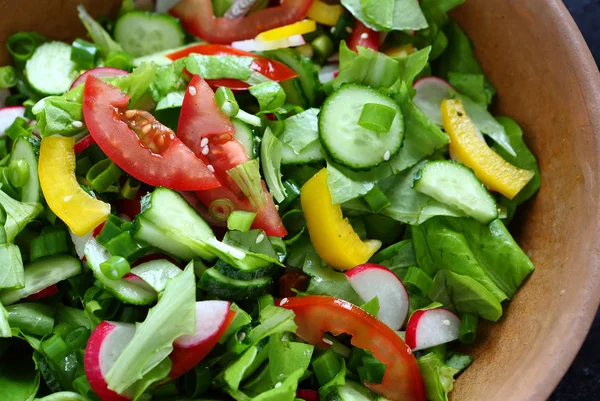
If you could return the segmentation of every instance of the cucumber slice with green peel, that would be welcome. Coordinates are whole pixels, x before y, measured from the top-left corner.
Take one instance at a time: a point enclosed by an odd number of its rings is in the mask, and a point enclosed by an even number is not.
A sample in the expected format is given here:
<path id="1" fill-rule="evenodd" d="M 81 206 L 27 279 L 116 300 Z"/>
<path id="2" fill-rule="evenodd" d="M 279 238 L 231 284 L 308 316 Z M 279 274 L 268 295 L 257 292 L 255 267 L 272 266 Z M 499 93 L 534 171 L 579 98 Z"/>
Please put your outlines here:
<path id="1" fill-rule="evenodd" d="M 353 170 L 366 170 L 377 166 L 393 157 L 400 149 L 404 136 L 404 120 L 401 109 L 392 99 L 376 90 L 365 86 L 354 84 L 345 84 L 326 99 L 319 115 L 319 132 L 321 140 L 327 153 L 337 162 Z M 375 132 L 358 124 L 364 106 L 369 103 L 382 105 L 393 109 L 396 113 L 389 130 L 385 133 Z"/>
<path id="2" fill-rule="evenodd" d="M 133 237 L 137 240 L 143 241 L 156 247 L 168 254 L 182 260 L 193 260 L 196 256 L 196 252 L 189 247 L 181 243 L 174 239 L 167 233 L 162 230 L 156 225 L 150 221 L 138 215 L 133 223 L 131 231 Z"/>
<path id="3" fill-rule="evenodd" d="M 434 161 L 426 164 L 417 174 L 413 185 L 414 189 L 462 212 L 483 224 L 486 224 L 498 218 L 498 208 L 494 198 L 488 191 L 484 184 L 479 180 L 471 169 L 459 163 L 451 161 Z"/>
<path id="4" fill-rule="evenodd" d="M 198 284 L 199 287 L 212 295 L 222 299 L 233 300 L 239 300 L 255 298 L 268 292 L 271 288 L 273 281 L 271 277 L 263 277 L 250 280 L 238 280 L 224 275 L 215 268 L 210 268 L 204 272 Z"/>
<path id="5" fill-rule="evenodd" d="M 263 277 L 270 276 L 283 269 L 279 265 L 273 264 L 266 266 L 234 266 L 222 260 L 218 260 L 214 267 L 217 270 L 224 275 L 239 280 L 251 280 Z"/>
<path id="6" fill-rule="evenodd" d="M 125 14 L 118 19 L 115 25 L 114 32 L 114 37 L 116 41 L 120 43 L 124 50 L 135 57 L 139 57 L 169 49 L 183 46 L 185 42 L 185 34 L 178 20 L 175 18 L 165 14 L 158 14 L 142 11 L 134 11 Z"/>
<path id="7" fill-rule="evenodd" d="M 235 131 L 234 138 L 239 142 L 240 142 L 247 156 L 251 159 L 258 157 L 260 146 L 260 142 L 255 134 L 253 129 L 247 124 L 239 120 L 234 118 L 232 121 Z"/>
<path id="8" fill-rule="evenodd" d="M 304 94 L 300 80 L 297 78 L 280 82 L 280 84 L 286 94 L 286 103 L 299 106 L 305 109 L 309 106 L 309 101 Z"/>
<path id="9" fill-rule="evenodd" d="M 50 42 L 42 45 L 36 49 L 33 55 L 26 63 L 25 72 L 28 81 L 33 88 L 41 94 L 50 95 L 60 95 L 70 89 L 71 85 L 80 74 L 76 69 L 75 63 L 70 59 L 71 55 L 71 46 L 61 42 Z"/>
<path id="10" fill-rule="evenodd" d="M 70 255 L 61 254 L 40 259 L 25 266 L 24 270 L 25 284 L 24 288 L 12 290 L 5 290 L 0 292 L 0 302 L 4 305 L 9 305 L 23 298 L 25 298 L 61 281 L 65 280 L 82 272 L 82 266 L 80 260 Z"/>
<path id="11" fill-rule="evenodd" d="M 123 302 L 135 305 L 149 305 L 157 301 L 157 294 L 144 280 L 138 279 L 139 284 L 135 281 L 127 280 L 123 278 L 115 280 L 106 277 L 101 270 L 100 265 L 111 257 L 110 253 L 99 244 L 95 239 L 90 239 L 87 244 L 84 251 L 87 263 L 100 286 L 110 292 Z"/>
<path id="12" fill-rule="evenodd" d="M 40 202 L 41 195 L 41 191 L 38 174 L 38 161 L 35 153 L 34 146 L 30 139 L 25 137 L 19 137 L 14 143 L 11 154 L 9 163 L 15 160 L 23 159 L 27 162 L 29 174 L 29 177 L 26 183 L 21 189 L 21 202 Z"/>
<path id="13" fill-rule="evenodd" d="M 276 60 L 288 66 L 298 74 L 298 78 L 292 80 L 298 80 L 302 89 L 303 94 L 308 101 L 308 105 L 313 106 L 319 103 L 322 93 L 322 87 L 319 79 L 318 72 L 312 60 L 304 56 L 294 49 L 287 48 L 264 52 L 265 56 Z"/>

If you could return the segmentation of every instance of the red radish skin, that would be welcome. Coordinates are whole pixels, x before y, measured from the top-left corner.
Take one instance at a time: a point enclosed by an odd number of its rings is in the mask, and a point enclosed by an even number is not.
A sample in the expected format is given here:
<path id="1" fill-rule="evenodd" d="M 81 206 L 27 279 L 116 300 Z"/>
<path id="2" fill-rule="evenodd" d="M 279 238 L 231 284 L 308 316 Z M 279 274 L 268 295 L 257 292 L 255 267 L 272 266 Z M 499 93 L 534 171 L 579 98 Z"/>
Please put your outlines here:
<path id="1" fill-rule="evenodd" d="M 193 335 L 183 336 L 175 341 L 173 350 L 170 356 L 172 363 L 172 368 L 169 376 L 173 379 L 177 378 L 190 370 L 206 357 L 218 342 L 225 332 L 235 316 L 235 312 L 230 310 L 230 303 L 225 301 L 203 301 L 196 303 L 196 333 Z"/>
<path id="2" fill-rule="evenodd" d="M 409 306 L 409 299 L 408 294 L 404 286 L 397 276 L 390 270 L 382 265 L 367 263 L 356 267 L 346 272 L 345 274 L 349 282 L 365 303 L 377 296 L 379 300 L 380 308 L 378 315 L 379 320 L 380 320 L 394 330 L 399 330 L 403 325 L 408 314 Z"/>
<path id="3" fill-rule="evenodd" d="M 405 341 L 408 346 L 415 351 L 450 342 L 459 339 L 460 318 L 451 311 L 440 308 L 436 309 L 423 310 L 415 311 L 408 321 L 405 337 Z"/>
<path id="4" fill-rule="evenodd" d="M 90 70 L 86 71 L 82 74 L 75 80 L 71 86 L 71 90 L 72 89 L 81 84 L 85 83 L 88 76 L 93 76 L 99 78 L 104 78 L 120 76 L 128 75 L 128 72 L 120 69 L 105 67 L 97 67 L 99 68 L 94 68 Z"/>
<path id="5" fill-rule="evenodd" d="M 57 286 L 56 285 L 52 285 L 40 291 L 25 298 L 25 300 L 31 301 L 43 299 L 49 297 L 58 293 L 59 291 Z"/>
<path id="6" fill-rule="evenodd" d="M 89 339 L 85 350 L 84 359 L 84 366 L 87 379 L 93 391 L 100 397 L 102 401 L 127 401 L 131 399 L 119 394 L 109 389 L 104 377 L 108 372 L 124 348 L 131 339 L 135 331 L 135 326 L 128 324 L 107 322 L 103 321 L 94 330 Z"/>
<path id="7" fill-rule="evenodd" d="M 313 390 L 305 389 L 298 389 L 296 395 L 296 397 L 302 399 L 306 401 L 320 401 L 319 393 Z"/>
<path id="8" fill-rule="evenodd" d="M 7 128 L 11 126 L 17 117 L 24 117 L 25 107 L 21 106 L 12 106 L 8 107 L 0 108 L 0 137 L 4 135 Z"/>

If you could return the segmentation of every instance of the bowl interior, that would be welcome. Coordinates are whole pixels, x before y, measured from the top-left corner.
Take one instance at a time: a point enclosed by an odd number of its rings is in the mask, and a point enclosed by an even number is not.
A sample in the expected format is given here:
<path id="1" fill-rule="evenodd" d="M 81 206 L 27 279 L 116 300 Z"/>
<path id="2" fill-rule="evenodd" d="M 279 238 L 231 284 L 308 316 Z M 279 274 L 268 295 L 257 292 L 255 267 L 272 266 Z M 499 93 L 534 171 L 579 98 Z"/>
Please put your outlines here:
<path id="1" fill-rule="evenodd" d="M 499 324 L 482 324 L 477 344 L 469 351 L 477 360 L 457 382 L 450 399 L 457 401 L 545 401 L 574 358 L 586 335 L 600 300 L 600 267 L 597 234 L 600 230 L 599 212 L 600 170 L 598 154 L 600 143 L 600 74 L 574 22 L 559 0 L 508 1 L 504 0 L 468 0 L 452 15 L 474 40 L 476 51 L 487 75 L 498 89 L 497 113 L 515 118 L 523 127 L 526 141 L 538 158 L 542 174 L 542 187 L 538 195 L 516 219 L 511 227 L 521 245 L 538 268 L 511 302 L 505 306 L 505 315 Z M 93 1 L 63 0 L 59 2 L 40 0 L 0 0 L 0 42 L 4 43 L 10 34 L 20 30 L 39 32 L 53 39 L 69 40 L 86 33 L 77 18 L 76 4 L 83 3 L 92 15 L 104 15 L 117 12 L 120 0 Z M 4 45 L 0 51 L 0 66 L 10 61 Z"/>

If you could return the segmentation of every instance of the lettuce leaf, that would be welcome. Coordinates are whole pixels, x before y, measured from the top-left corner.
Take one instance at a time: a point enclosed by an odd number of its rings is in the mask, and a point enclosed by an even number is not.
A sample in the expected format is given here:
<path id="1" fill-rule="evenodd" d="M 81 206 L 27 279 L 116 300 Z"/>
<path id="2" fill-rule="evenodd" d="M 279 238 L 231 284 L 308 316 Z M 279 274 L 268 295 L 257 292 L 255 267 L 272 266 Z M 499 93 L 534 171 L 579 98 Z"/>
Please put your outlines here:
<path id="1" fill-rule="evenodd" d="M 418 0 L 342 0 L 341 3 L 347 9 L 359 20 L 372 29 L 378 31 L 405 30 L 417 30 L 427 28 L 428 24 L 420 8 Z"/>
<path id="2" fill-rule="evenodd" d="M 35 219 L 44 209 L 40 203 L 20 202 L 13 199 L 4 192 L 0 190 L 0 205 L 3 207 L 6 214 L 6 220 L 4 224 L 4 228 L 6 232 L 6 241 L 10 243 L 13 242 L 17 234 L 23 230 L 25 226 Z"/>
<path id="3" fill-rule="evenodd" d="M 256 98 L 259 104 L 261 112 L 278 109 L 284 105 L 286 98 L 286 94 L 280 84 L 274 81 L 267 81 L 251 86 L 249 89 L 250 94 Z"/>
<path id="4" fill-rule="evenodd" d="M 8 322 L 8 312 L 0 302 L 0 338 L 5 338 L 12 337 L 12 334 L 11 329 Z"/>
<path id="5" fill-rule="evenodd" d="M 137 324 L 135 334 L 131 341 L 125 348 L 106 376 L 108 387 L 117 393 L 121 393 L 143 377 L 165 359 L 173 349 L 173 342 L 182 335 L 193 334 L 195 329 L 196 291 L 193 263 L 190 263 L 181 274 L 169 280 L 161 298 L 155 306 L 151 308 L 145 321 Z"/>
<path id="6" fill-rule="evenodd" d="M 285 127 L 281 137 L 281 141 L 292 149 L 294 153 L 299 154 L 311 144 L 319 141 L 318 115 L 320 110 L 315 108 L 311 108 L 284 120 L 284 125 Z"/>
<path id="7" fill-rule="evenodd" d="M 282 182 L 281 166 L 282 152 L 282 143 L 272 132 L 270 128 L 267 128 L 262 139 L 260 152 L 263 172 L 265 180 L 271 193 L 277 202 L 281 203 L 285 200 L 286 192 Z"/>
<path id="8" fill-rule="evenodd" d="M 9 350 L 9 355 L 4 355 L 0 362 L 0 399 L 4 401 L 32 401 L 38 391 L 40 383 L 40 372 L 37 370 L 32 362 L 31 353 L 26 351 L 21 347 L 17 345 L 17 349 Z"/>
<path id="9" fill-rule="evenodd" d="M 244 81 L 249 80 L 252 74 L 250 67 L 254 60 L 252 57 L 238 56 L 216 56 L 192 55 L 186 58 L 185 66 L 188 71 L 193 74 L 197 74 L 201 76 L 205 79 L 220 79 L 225 78 L 238 79 Z"/>
<path id="10" fill-rule="evenodd" d="M 69 101 L 63 96 L 51 96 L 41 99 L 32 109 L 32 113 L 36 116 L 37 126 L 42 138 L 53 135 L 72 136 L 79 134 L 86 129 L 82 109 L 82 103 L 78 102 Z"/>
<path id="11" fill-rule="evenodd" d="M 98 48 L 103 56 L 105 57 L 112 51 L 123 51 L 123 48 L 115 41 L 114 41 L 109 33 L 105 31 L 103 27 L 93 18 L 88 14 L 83 5 L 79 5 L 78 8 L 79 18 L 87 30 L 89 35 L 94 43 Z"/>
<path id="12" fill-rule="evenodd" d="M 2 244 L 0 247 L 0 289 L 19 289 L 25 286 L 24 268 L 21 253 L 19 247 L 13 244 Z"/>
<path id="13" fill-rule="evenodd" d="M 458 370 L 444 364 L 437 354 L 433 352 L 431 352 L 417 359 L 418 364 L 424 381 L 427 399 L 431 401 L 448 401 L 448 393 L 453 390 L 454 377 L 458 372 Z"/>

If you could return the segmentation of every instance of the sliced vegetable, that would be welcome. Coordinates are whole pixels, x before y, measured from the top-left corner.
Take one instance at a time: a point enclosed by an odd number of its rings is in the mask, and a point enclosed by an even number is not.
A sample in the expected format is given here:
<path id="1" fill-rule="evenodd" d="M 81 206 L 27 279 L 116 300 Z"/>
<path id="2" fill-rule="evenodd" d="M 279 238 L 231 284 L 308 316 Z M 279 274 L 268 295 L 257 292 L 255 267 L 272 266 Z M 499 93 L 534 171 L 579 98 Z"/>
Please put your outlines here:
<path id="1" fill-rule="evenodd" d="M 73 138 L 53 136 L 42 139 L 40 150 L 39 165 L 38 169 L 41 188 L 45 199 L 49 206 L 56 215 L 67 224 L 75 235 L 84 236 L 104 221 L 110 213 L 110 205 L 93 198 L 79 186 L 75 176 L 75 156 L 73 150 L 75 140 Z"/>
<path id="2" fill-rule="evenodd" d="M 450 149 L 462 163 L 473 169 L 475 173 L 488 188 L 499 192 L 510 199 L 514 198 L 527 184 L 534 177 L 535 172 L 517 168 L 509 163 L 488 147 L 486 143 L 478 137 L 475 126 L 467 114 L 460 100 L 443 100 L 442 105 L 442 116 L 445 130 L 450 137 Z"/>
<path id="3" fill-rule="evenodd" d="M 185 34 L 178 21 L 169 15 L 148 13 L 143 11 L 133 11 L 125 14 L 116 21 L 113 34 L 116 41 L 120 43 L 124 50 L 135 57 L 139 57 L 153 53 L 182 46 L 185 42 Z"/>
<path id="4" fill-rule="evenodd" d="M 414 351 L 433 347 L 459 339 L 459 329 L 461 325 L 461 320 L 457 315 L 445 309 L 436 308 L 434 309 L 420 310 L 413 313 L 407 325 L 406 334 L 406 344 L 411 347 Z"/>
<path id="5" fill-rule="evenodd" d="M 256 36 L 256 40 L 263 41 L 271 41 L 283 39 L 293 36 L 298 35 L 302 35 L 307 34 L 316 30 L 316 22 L 307 18 L 306 20 L 301 21 L 262 32 Z"/>
<path id="6" fill-rule="evenodd" d="M 319 0 L 314 0 L 307 14 L 308 18 L 309 18 L 319 23 L 324 25 L 335 26 L 343 13 L 344 13 L 344 9 L 341 5 L 337 4 L 329 4 L 323 1 Z"/>
<path id="7" fill-rule="evenodd" d="M 354 24 L 352 31 L 348 40 L 348 48 L 355 52 L 359 51 L 358 47 L 365 47 L 376 51 L 379 49 L 380 39 L 380 34 L 364 25 L 362 22 L 357 19 Z"/>
<path id="8" fill-rule="evenodd" d="M 141 181 L 154 186 L 164 186 L 179 190 L 192 190 L 214 188 L 220 185 L 206 165 L 193 154 L 174 134 L 171 130 L 161 124 L 149 113 L 137 110 L 125 110 L 130 97 L 94 77 L 86 79 L 83 111 L 87 126 L 95 141 L 111 160 L 129 174 Z"/>
<path id="9" fill-rule="evenodd" d="M 343 218 L 341 207 L 337 205 L 332 205 L 331 195 L 327 186 L 327 170 L 323 169 L 307 182 L 301 189 L 301 199 L 302 207 L 313 246 L 322 258 L 333 267 L 340 270 L 348 270 L 367 261 L 381 247 L 381 242 L 374 240 L 362 242 L 348 221 Z"/>
<path id="10" fill-rule="evenodd" d="M 297 334 L 309 343 L 319 347 L 327 348 L 327 344 L 323 340 L 325 332 L 330 332 L 335 335 L 346 333 L 352 336 L 351 344 L 356 347 L 371 351 L 376 358 L 386 365 L 386 370 L 381 384 L 364 383 L 368 388 L 389 399 L 401 399 L 425 401 L 425 391 L 417 364 L 412 354 L 402 339 L 390 328 L 359 308 L 345 301 L 329 297 L 319 296 L 305 296 L 307 297 L 285 298 L 279 301 L 279 306 L 294 311 L 296 324 L 298 325 Z"/>
<path id="11" fill-rule="evenodd" d="M 32 86 L 42 94 L 51 95 L 59 95 L 67 91 L 78 74 L 75 68 L 75 64 L 70 60 L 71 48 L 67 44 L 60 42 L 49 42 L 38 47 L 32 57 L 27 61 L 26 68 L 27 79 Z"/>

